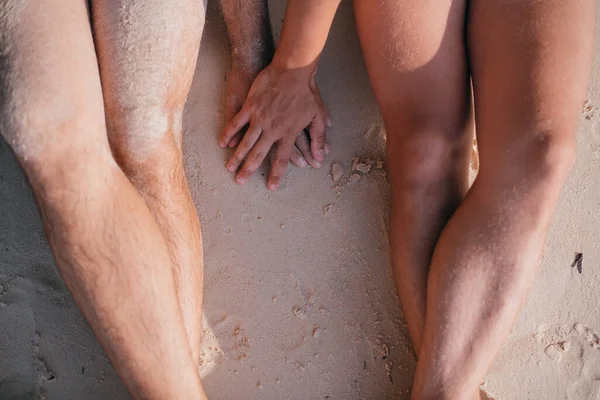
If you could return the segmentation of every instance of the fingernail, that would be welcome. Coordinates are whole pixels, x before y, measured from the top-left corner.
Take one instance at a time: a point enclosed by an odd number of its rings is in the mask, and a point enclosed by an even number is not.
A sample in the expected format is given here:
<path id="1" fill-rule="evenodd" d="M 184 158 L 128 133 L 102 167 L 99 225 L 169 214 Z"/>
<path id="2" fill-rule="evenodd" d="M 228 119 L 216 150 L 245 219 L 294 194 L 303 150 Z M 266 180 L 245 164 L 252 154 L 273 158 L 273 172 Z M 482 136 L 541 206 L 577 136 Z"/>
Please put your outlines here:
<path id="1" fill-rule="evenodd" d="M 268 184 L 268 189 L 271 191 L 276 191 L 277 187 L 275 184 Z"/>
<path id="2" fill-rule="evenodd" d="M 331 127 L 332 125 L 332 121 L 330 117 L 328 117 L 326 121 L 326 125 L 327 127 Z"/>
<path id="3" fill-rule="evenodd" d="M 247 181 L 247 179 L 245 178 L 240 177 L 236 177 L 236 182 L 241 185 L 244 185 Z"/>
<path id="4" fill-rule="evenodd" d="M 307 161 L 303 158 L 299 160 L 300 167 L 302 167 L 302 168 L 307 166 L 308 165 Z"/>
<path id="5" fill-rule="evenodd" d="M 231 172 L 235 172 L 235 168 L 233 164 L 230 161 L 226 166 L 227 170 L 229 170 Z"/>
<path id="6" fill-rule="evenodd" d="M 324 154 L 323 150 L 318 150 L 315 156 L 320 161 L 322 161 L 324 158 Z"/>
<path id="7" fill-rule="evenodd" d="M 221 148 L 225 148 L 226 146 L 226 145 L 223 141 L 219 141 L 219 145 Z"/>
<path id="8" fill-rule="evenodd" d="M 315 159 L 314 163 L 314 167 L 317 168 L 321 168 L 322 165 L 320 161 L 319 163 L 319 161 Z"/>

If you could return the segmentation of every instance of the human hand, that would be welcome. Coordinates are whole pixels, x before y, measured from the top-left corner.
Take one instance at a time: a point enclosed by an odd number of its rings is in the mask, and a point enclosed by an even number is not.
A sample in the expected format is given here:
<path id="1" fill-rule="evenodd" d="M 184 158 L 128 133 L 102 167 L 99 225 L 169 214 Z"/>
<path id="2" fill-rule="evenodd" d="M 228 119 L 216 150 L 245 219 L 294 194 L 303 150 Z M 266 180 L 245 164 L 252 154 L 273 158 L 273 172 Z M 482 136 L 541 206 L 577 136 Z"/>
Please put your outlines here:
<path id="1" fill-rule="evenodd" d="M 228 122 L 232 120 L 241 109 L 247 97 L 253 82 L 259 73 L 261 69 L 256 70 L 249 62 L 238 61 L 234 58 L 228 78 L 225 101 L 225 117 Z M 300 168 L 310 165 L 316 168 L 321 168 L 321 163 L 315 159 L 310 151 L 310 143 L 307 134 L 303 131 L 298 135 L 290 157 L 290 161 Z M 228 145 L 228 147 L 233 148 L 239 144 L 245 134 L 243 128 L 234 135 Z M 330 149 L 327 145 L 326 152 Z"/>
<path id="2" fill-rule="evenodd" d="M 269 190 L 276 190 L 290 160 L 302 163 L 297 150 L 301 150 L 304 158 L 314 166 L 319 167 L 329 149 L 326 143 L 325 127 L 331 125 L 330 117 L 323 103 L 312 72 L 308 67 L 291 70 L 277 68 L 271 64 L 260 73 L 252 85 L 247 98 L 241 110 L 226 126 L 221 135 L 219 142 L 221 147 L 234 146 L 239 140 L 239 146 L 227 164 L 228 171 L 236 172 L 246 157 L 248 158 L 235 178 L 238 183 L 244 184 L 260 165 L 273 145 L 278 144 L 268 183 Z M 249 127 L 243 139 L 236 136 L 247 123 Z M 302 131 L 309 126 L 310 144 Z"/>

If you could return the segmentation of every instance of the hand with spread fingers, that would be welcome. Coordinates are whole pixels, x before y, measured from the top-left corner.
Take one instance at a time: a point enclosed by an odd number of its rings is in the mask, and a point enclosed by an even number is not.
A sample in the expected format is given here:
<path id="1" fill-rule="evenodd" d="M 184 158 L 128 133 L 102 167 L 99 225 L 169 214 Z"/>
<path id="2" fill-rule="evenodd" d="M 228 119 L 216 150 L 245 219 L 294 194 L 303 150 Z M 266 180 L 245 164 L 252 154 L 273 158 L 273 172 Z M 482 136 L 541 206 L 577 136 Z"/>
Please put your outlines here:
<path id="1" fill-rule="evenodd" d="M 252 85 L 247 98 L 241 110 L 226 126 L 219 139 L 220 147 L 235 146 L 242 129 L 247 126 L 247 130 L 233 155 L 227 163 L 227 169 L 233 172 L 237 172 L 236 181 L 241 184 L 245 183 L 261 164 L 272 147 L 276 144 L 275 155 L 268 181 L 268 189 L 276 190 L 286 170 L 290 160 L 300 166 L 305 166 L 307 161 L 314 167 L 320 167 L 329 148 L 326 142 L 326 127 L 331 125 L 331 119 L 324 105 L 315 81 L 315 65 L 298 68 L 288 68 L 276 65 L 274 61 L 259 74 Z M 310 143 L 303 131 L 306 127 L 309 131 Z"/>
<path id="2" fill-rule="evenodd" d="M 230 73 L 228 74 L 226 95 L 225 102 L 225 113 L 226 121 L 231 121 L 241 109 L 247 97 L 253 82 L 261 70 L 256 68 L 248 62 L 238 60 L 233 58 Z M 310 143 L 307 130 L 303 130 L 297 137 L 289 160 L 298 167 L 302 168 L 310 165 L 315 168 L 321 168 L 321 162 L 317 161 L 312 155 L 310 148 Z M 228 147 L 233 148 L 237 147 L 244 136 L 245 130 L 243 129 L 235 134 L 228 143 Z M 329 150 L 329 145 L 326 144 L 325 151 L 326 156 Z M 261 56 L 261 60 L 266 59 L 268 56 Z"/>

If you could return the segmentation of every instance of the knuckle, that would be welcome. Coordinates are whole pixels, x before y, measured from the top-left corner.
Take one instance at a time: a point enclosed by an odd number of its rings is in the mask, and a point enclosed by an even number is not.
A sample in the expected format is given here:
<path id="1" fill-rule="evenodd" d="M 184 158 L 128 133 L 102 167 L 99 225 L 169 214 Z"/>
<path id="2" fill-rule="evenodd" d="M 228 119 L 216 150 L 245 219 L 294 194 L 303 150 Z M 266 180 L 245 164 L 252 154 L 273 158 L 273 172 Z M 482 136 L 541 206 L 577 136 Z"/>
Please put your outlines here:
<path id="1" fill-rule="evenodd" d="M 235 137 L 234 133 L 231 132 L 229 128 L 228 130 L 229 126 L 228 128 L 227 126 L 221 135 L 221 140 L 226 140 L 224 141 L 230 140 L 234 135 Z"/>
<path id="2" fill-rule="evenodd" d="M 242 160 L 240 156 L 235 154 L 231 157 L 230 162 L 231 164 L 236 166 L 240 164 Z"/>
<path id="3" fill-rule="evenodd" d="M 274 164 L 280 167 L 287 167 L 289 160 L 288 158 L 278 157 L 276 157 L 274 161 Z"/>
<path id="4" fill-rule="evenodd" d="M 231 136 L 232 135 L 240 129 L 242 128 L 242 119 L 240 116 L 236 116 L 230 123 L 228 131 L 230 131 L 229 135 Z"/>
<path id="5" fill-rule="evenodd" d="M 268 131 L 263 131 L 262 136 L 271 143 L 273 143 L 277 140 L 277 136 L 276 131 L 270 130 L 266 130 Z"/>
<path id="6" fill-rule="evenodd" d="M 243 123 L 243 115 L 240 113 L 238 113 L 231 122 L 232 128 L 236 130 L 236 131 L 240 129 L 244 124 Z"/>
<path id="7" fill-rule="evenodd" d="M 242 177 L 246 177 L 250 176 L 254 172 L 254 168 L 251 166 L 247 164 L 245 164 L 240 170 L 239 175 Z"/>
<path id="8" fill-rule="evenodd" d="M 282 124 L 282 122 L 280 118 L 275 118 L 271 120 L 270 125 L 271 129 L 276 130 L 280 129 Z"/>
<path id="9" fill-rule="evenodd" d="M 238 146 L 237 153 L 238 151 L 240 155 L 242 153 L 244 154 L 248 152 L 251 146 L 250 145 L 246 140 L 242 140 L 240 144 Z"/>
<path id="10" fill-rule="evenodd" d="M 323 134 L 319 134 L 321 135 L 316 135 L 313 139 L 313 141 L 319 144 L 324 144 L 325 142 L 325 135 Z"/>
<path id="11" fill-rule="evenodd" d="M 260 151 L 256 150 L 258 151 L 253 152 L 249 158 L 254 162 L 260 162 L 264 157 L 264 152 Z"/>
<path id="12" fill-rule="evenodd" d="M 237 131 L 236 126 L 236 120 L 235 118 L 229 122 L 225 127 L 223 131 L 223 137 L 228 138 L 232 137 L 236 132 Z"/>

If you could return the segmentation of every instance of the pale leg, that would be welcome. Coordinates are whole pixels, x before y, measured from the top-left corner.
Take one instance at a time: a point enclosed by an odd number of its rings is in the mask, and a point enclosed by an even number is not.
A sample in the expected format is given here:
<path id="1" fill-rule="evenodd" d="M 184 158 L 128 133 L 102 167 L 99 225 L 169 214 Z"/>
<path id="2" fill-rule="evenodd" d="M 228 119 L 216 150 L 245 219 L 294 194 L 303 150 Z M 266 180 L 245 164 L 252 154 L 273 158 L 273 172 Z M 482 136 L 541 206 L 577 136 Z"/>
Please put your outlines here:
<path id="1" fill-rule="evenodd" d="M 117 161 L 144 199 L 154 216 L 166 240 L 173 263 L 176 286 L 187 332 L 194 359 L 198 362 L 201 330 L 203 271 L 202 241 L 199 221 L 188 187 L 183 165 L 182 142 L 182 111 L 190 89 L 196 63 L 204 20 L 204 3 L 200 0 L 156 1 L 128 0 L 93 0 L 91 4 L 94 33 L 99 62 L 110 144 Z"/>
<path id="2" fill-rule="evenodd" d="M 45 224 L 47 235 L 59 269 L 75 300 L 134 398 L 143 399 L 200 399 L 205 397 L 188 342 L 178 301 L 169 251 L 155 219 L 141 197 L 112 159 L 106 135 L 100 81 L 85 1 L 40 0 L 36 1 L 0 1 L 0 131 L 13 149 L 31 184 Z"/>

